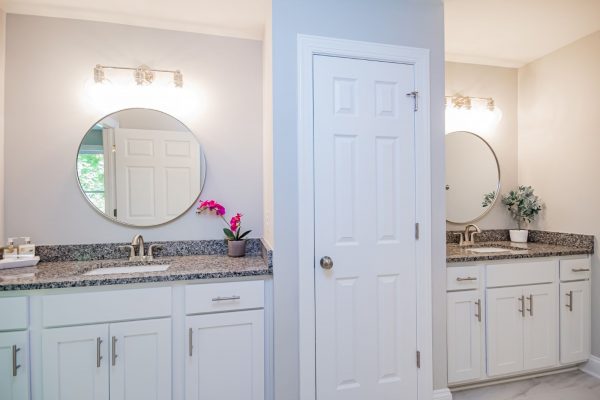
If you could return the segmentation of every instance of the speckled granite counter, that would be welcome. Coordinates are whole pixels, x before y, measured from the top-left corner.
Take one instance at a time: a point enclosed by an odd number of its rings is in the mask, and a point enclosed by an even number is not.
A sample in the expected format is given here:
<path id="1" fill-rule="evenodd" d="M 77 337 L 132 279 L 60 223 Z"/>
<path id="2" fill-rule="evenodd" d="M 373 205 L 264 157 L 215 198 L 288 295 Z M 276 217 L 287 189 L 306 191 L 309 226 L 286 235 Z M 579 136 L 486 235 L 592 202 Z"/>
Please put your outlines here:
<path id="1" fill-rule="evenodd" d="M 128 252 L 118 247 L 127 243 L 113 243 L 37 246 L 36 253 L 42 261 L 35 267 L 0 270 L 0 291 L 48 289 L 61 288 L 160 282 L 262 276 L 272 275 L 272 250 L 260 239 L 248 239 L 245 258 L 232 258 L 227 256 L 227 243 L 223 240 L 207 240 L 152 242 L 146 243 L 146 255 L 150 244 L 156 244 L 161 246 L 155 249 L 156 259 L 151 262 L 131 262 L 127 260 Z M 160 265 L 169 264 L 167 271 L 134 273 L 123 273 L 107 275 L 83 275 L 93 269 L 125 266 Z"/>
<path id="2" fill-rule="evenodd" d="M 194 255 L 188 256 L 157 258 L 154 262 L 140 263 L 131 263 L 125 260 L 67 261 L 61 261 L 40 263 L 36 267 L 5 270 L 0 270 L 0 291 L 45 289 L 110 285 L 173 281 L 260 276 L 269 275 L 273 272 L 265 262 L 262 256 L 248 256 L 240 258 L 231 258 L 224 255 Z M 148 265 L 150 264 L 170 264 L 169 270 L 159 272 L 125 273 L 106 275 L 92 275 L 88 276 L 83 274 L 93 269 L 133 265 Z"/>
<path id="3" fill-rule="evenodd" d="M 483 231 L 476 241 L 476 245 L 462 247 L 457 244 L 458 236 L 453 232 L 447 232 L 446 263 L 459 263 L 498 260 L 549 257 L 594 254 L 594 237 L 589 235 L 568 234 L 564 233 L 537 231 L 530 231 L 530 243 L 517 243 L 509 242 L 508 230 L 495 230 L 493 231 Z M 476 253 L 470 250 L 476 247 L 498 247 L 507 249 L 506 251 L 490 253 Z"/>
<path id="4" fill-rule="evenodd" d="M 593 251 L 585 248 L 559 245 L 538 243 L 526 243 L 520 244 L 507 241 L 498 241 L 494 242 L 479 242 L 475 246 L 461 247 L 457 244 L 447 244 L 446 249 L 446 263 L 470 262 L 496 260 L 511 259 L 533 258 L 559 256 L 580 255 L 592 254 Z M 498 247 L 510 249 L 506 251 L 494 253 L 475 253 L 471 251 L 472 247 Z"/>

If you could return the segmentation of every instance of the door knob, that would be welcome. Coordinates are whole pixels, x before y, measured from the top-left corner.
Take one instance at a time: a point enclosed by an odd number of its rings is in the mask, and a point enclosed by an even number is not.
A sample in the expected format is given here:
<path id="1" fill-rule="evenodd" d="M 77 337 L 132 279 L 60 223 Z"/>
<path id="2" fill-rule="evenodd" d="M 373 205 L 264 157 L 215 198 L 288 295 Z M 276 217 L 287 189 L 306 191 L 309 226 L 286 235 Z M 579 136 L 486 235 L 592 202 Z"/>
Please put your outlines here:
<path id="1" fill-rule="evenodd" d="M 333 261 L 330 257 L 326 256 L 324 256 L 320 261 L 320 266 L 324 269 L 329 270 L 333 268 Z"/>

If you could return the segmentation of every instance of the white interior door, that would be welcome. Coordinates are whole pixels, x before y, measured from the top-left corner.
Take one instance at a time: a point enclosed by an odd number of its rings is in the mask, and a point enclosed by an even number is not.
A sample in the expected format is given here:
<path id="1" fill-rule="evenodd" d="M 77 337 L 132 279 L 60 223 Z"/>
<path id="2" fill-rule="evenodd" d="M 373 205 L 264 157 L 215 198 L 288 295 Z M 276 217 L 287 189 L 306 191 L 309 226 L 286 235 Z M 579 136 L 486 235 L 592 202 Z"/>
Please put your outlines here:
<path id="1" fill-rule="evenodd" d="M 524 323 L 524 369 L 529 370 L 546 368 L 558 365 L 559 340 L 558 335 L 559 328 L 558 319 L 557 286 L 554 284 L 546 284 L 544 285 L 534 285 L 523 288 L 524 293 L 526 300 L 526 317 Z"/>
<path id="2" fill-rule="evenodd" d="M 191 205 L 200 192 L 201 178 L 201 154 L 199 145 L 192 133 L 151 130 L 115 128 L 116 160 L 116 207 L 119 221 L 139 225 L 156 225 L 167 221 L 179 215 Z"/>
<path id="3" fill-rule="evenodd" d="M 13 332 L 0 333 L 0 399 L 5 400 L 29 400 L 29 370 L 28 331 L 19 331 Z"/>
<path id="4" fill-rule="evenodd" d="M 110 400 L 167 400 L 171 398 L 171 319 L 156 319 L 154 320 L 136 321 L 110 324 L 111 346 L 110 359 Z"/>
<path id="5" fill-rule="evenodd" d="M 481 378 L 482 368 L 482 347 L 484 330 L 481 292 L 472 291 L 451 292 L 447 294 L 447 338 L 448 360 L 448 382 L 452 384 Z"/>
<path id="6" fill-rule="evenodd" d="M 416 332 L 415 203 L 414 104 L 406 94 L 414 90 L 414 67 L 410 65 L 315 55 L 314 61 L 315 256 L 316 326 L 316 364 L 317 398 L 321 400 L 417 399 Z M 333 260 L 333 268 L 328 270 L 319 266 L 320 259 L 327 256 Z"/>
<path id="7" fill-rule="evenodd" d="M 508 374 L 518 372 L 524 369 L 524 351 L 523 326 L 525 317 L 523 287 L 502 288 L 486 289 L 487 343 L 488 375 L 492 376 Z"/>
<path id="8" fill-rule="evenodd" d="M 590 281 L 560 283 L 560 362 L 564 364 L 586 361 L 590 357 L 591 339 L 591 298 Z"/>
<path id="9" fill-rule="evenodd" d="M 91 325 L 74 327 L 45 329 L 42 335 L 43 342 L 42 346 L 43 362 L 43 400 L 109 400 L 108 335 L 108 325 Z"/>

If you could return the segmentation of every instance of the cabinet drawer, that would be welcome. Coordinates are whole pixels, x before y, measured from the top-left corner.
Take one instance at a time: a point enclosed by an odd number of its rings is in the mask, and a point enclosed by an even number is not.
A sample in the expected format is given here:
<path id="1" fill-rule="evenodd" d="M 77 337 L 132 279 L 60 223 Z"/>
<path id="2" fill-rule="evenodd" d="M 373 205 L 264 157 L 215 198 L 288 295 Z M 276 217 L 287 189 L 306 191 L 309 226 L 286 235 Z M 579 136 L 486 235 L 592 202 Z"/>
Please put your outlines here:
<path id="1" fill-rule="evenodd" d="M 186 314 L 212 313 L 216 312 L 247 309 L 264 308 L 264 281 L 246 281 L 244 282 L 232 282 L 194 285 L 185 287 L 185 306 Z"/>
<path id="2" fill-rule="evenodd" d="M 447 291 L 466 290 L 475 289 L 479 288 L 481 279 L 480 272 L 480 268 L 477 266 L 471 266 L 467 267 L 447 267 Z"/>
<path id="3" fill-rule="evenodd" d="M 587 258 L 568 259 L 560 260 L 560 280 L 565 281 L 581 280 L 590 279 L 591 275 L 591 259 Z"/>
<path id="4" fill-rule="evenodd" d="M 163 317 L 171 316 L 171 287 L 142 289 L 120 290 L 86 293 L 51 295 L 43 296 L 42 300 L 43 310 L 43 326 L 48 327 L 97 323 Z"/>
<path id="5" fill-rule="evenodd" d="M 0 331 L 20 330 L 28 328 L 28 316 L 27 297 L 10 297 L 8 298 L 0 298 Z"/>
<path id="6" fill-rule="evenodd" d="M 545 260 L 541 261 L 535 261 L 490 265 L 486 266 L 486 287 L 516 286 L 556 282 L 558 279 L 558 260 Z"/>

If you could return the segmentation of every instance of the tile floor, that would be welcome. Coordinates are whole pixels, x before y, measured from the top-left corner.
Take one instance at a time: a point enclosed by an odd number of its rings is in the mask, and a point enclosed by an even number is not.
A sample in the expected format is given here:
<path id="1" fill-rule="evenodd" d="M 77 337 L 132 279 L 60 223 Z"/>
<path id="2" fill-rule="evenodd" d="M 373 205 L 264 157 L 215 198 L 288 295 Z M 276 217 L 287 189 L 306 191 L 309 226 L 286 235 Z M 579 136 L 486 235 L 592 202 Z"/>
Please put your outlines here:
<path id="1" fill-rule="evenodd" d="M 595 378 L 580 371 L 573 371 L 564 373 L 521 381 L 501 384 L 484 388 L 472 389 L 453 393 L 453 400 L 600 400 L 600 379 Z"/>

